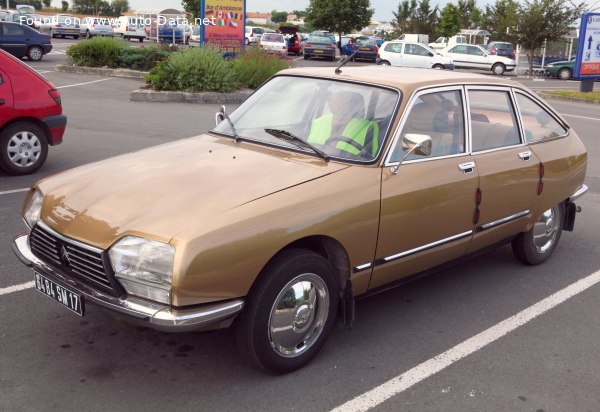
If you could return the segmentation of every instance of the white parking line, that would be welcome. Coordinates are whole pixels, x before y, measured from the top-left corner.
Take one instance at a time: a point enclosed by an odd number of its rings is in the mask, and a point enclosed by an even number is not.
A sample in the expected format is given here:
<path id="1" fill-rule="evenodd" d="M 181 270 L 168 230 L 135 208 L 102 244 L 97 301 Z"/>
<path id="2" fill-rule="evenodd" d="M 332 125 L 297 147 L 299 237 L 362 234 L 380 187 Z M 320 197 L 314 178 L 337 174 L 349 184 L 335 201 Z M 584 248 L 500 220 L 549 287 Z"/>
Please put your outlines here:
<path id="1" fill-rule="evenodd" d="M 96 83 L 105 81 L 109 80 L 113 80 L 110 78 L 105 78 L 107 79 L 102 79 L 88 82 L 75 84 L 57 87 L 56 88 L 56 89 L 60 89 L 74 87 L 86 85 Z"/>
<path id="2" fill-rule="evenodd" d="M 582 116 L 567 114 L 561 113 L 561 115 L 566 116 L 572 117 L 589 120 L 600 121 L 600 118 L 595 118 Z"/>
<path id="3" fill-rule="evenodd" d="M 6 191 L 0 192 L 0 195 L 5 195 L 17 193 L 21 193 L 24 192 L 29 191 L 29 188 L 24 188 L 26 189 L 18 189 Z"/>
<path id="4" fill-rule="evenodd" d="M 497 324 L 469 339 L 405 372 L 375 388 L 335 408 L 332 412 L 366 411 L 403 392 L 411 387 L 490 344 L 569 299 L 579 294 L 600 282 L 600 270 L 559 291 L 513 316 Z"/>
<path id="5" fill-rule="evenodd" d="M 31 281 L 26 283 L 5 288 L 0 289 L 0 296 L 5 295 L 24 290 L 35 287 L 35 281 Z"/>

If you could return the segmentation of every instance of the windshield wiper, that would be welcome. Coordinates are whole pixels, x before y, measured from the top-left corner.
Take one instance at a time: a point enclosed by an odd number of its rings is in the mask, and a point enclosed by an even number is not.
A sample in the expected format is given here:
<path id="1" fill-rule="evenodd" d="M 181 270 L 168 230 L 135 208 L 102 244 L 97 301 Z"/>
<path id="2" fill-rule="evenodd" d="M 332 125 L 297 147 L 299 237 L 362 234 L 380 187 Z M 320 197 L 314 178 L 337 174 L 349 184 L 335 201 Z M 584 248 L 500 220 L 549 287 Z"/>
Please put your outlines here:
<path id="1" fill-rule="evenodd" d="M 311 144 L 285 130 L 277 129 L 266 128 L 264 131 L 280 139 L 294 143 L 297 147 L 301 147 L 297 143 L 301 143 L 301 146 L 307 147 L 313 151 L 326 161 L 329 161 L 329 156 L 322 151 Z"/>
<path id="2" fill-rule="evenodd" d="M 222 116 L 228 123 L 232 131 L 235 142 L 239 142 L 241 138 L 240 137 L 237 132 L 232 121 L 226 111 L 226 109 L 224 105 L 223 104 L 217 114 L 218 116 Z"/>

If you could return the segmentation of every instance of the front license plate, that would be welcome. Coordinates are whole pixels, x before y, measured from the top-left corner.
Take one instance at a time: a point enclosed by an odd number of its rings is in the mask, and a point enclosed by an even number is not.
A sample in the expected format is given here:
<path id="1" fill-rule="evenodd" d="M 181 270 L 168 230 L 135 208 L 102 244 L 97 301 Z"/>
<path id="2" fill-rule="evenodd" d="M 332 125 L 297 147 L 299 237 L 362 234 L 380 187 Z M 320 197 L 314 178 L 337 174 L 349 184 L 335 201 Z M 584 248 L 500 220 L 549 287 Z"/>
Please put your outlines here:
<path id="1" fill-rule="evenodd" d="M 323 50 L 314 50 L 315 53 L 323 53 Z"/>
<path id="2" fill-rule="evenodd" d="M 46 295 L 52 298 L 80 316 L 83 316 L 83 301 L 81 295 L 70 290 L 60 285 L 41 274 L 35 271 L 34 272 L 34 277 L 36 289 Z"/>

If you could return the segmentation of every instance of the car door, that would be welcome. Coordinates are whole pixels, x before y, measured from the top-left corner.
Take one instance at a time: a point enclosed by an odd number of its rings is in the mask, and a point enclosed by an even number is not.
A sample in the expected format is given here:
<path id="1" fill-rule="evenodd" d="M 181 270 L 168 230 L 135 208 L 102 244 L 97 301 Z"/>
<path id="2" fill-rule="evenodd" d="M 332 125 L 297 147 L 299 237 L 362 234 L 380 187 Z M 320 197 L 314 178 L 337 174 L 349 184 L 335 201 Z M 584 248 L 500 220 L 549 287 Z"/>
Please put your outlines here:
<path id="1" fill-rule="evenodd" d="M 419 44 L 406 44 L 404 50 L 404 57 L 405 65 L 412 67 L 427 68 L 431 68 L 431 59 L 430 52 Z"/>
<path id="2" fill-rule="evenodd" d="M 403 56 L 402 51 L 403 47 L 403 43 L 387 43 L 384 49 L 385 54 L 385 58 L 389 61 L 392 66 L 403 66 Z"/>
<path id="3" fill-rule="evenodd" d="M 488 54 L 486 54 L 479 46 L 467 45 L 468 55 L 469 67 L 485 70 L 491 69 L 491 61 Z"/>
<path id="4" fill-rule="evenodd" d="M 514 98 L 509 88 L 500 87 L 469 86 L 467 90 L 470 125 L 470 139 L 472 158 L 479 175 L 480 182 L 479 186 L 480 194 L 476 215 L 474 219 L 475 233 L 470 252 L 496 243 L 522 231 L 535 209 L 538 199 L 538 190 L 543 172 L 540 161 L 535 154 L 524 142 L 517 120 Z"/>
<path id="5" fill-rule="evenodd" d="M 477 191 L 478 175 L 473 167 L 465 146 L 465 126 L 464 90 L 459 86 L 417 92 L 410 101 L 400 127 L 396 134 L 382 170 L 381 211 L 379 234 L 372 276 L 369 288 L 373 289 L 406 276 L 422 271 L 463 255 L 467 250 L 473 234 L 473 216 Z M 407 155 L 402 147 L 402 137 L 407 134 L 426 134 L 432 138 L 432 153 L 428 156 Z"/>
<path id="6" fill-rule="evenodd" d="M 459 68 L 460 67 L 464 67 L 468 68 L 471 67 L 468 56 L 468 50 L 466 45 L 457 45 L 447 50 L 449 51 L 445 54 L 453 60 L 455 67 Z"/>
<path id="7" fill-rule="evenodd" d="M 1 28 L 0 41 L 0 47 L 7 52 L 18 57 L 22 57 L 26 55 L 27 47 L 28 47 L 27 43 L 30 39 L 26 37 L 25 29 L 20 24 L 12 23 L 0 23 Z"/>
<path id="8" fill-rule="evenodd" d="M 5 121 L 9 120 L 12 116 L 11 114 L 13 109 L 13 95 L 12 86 L 9 78 L 6 72 L 0 68 L 0 128 Z M 6 58 L 5 56 L 0 58 Z"/>

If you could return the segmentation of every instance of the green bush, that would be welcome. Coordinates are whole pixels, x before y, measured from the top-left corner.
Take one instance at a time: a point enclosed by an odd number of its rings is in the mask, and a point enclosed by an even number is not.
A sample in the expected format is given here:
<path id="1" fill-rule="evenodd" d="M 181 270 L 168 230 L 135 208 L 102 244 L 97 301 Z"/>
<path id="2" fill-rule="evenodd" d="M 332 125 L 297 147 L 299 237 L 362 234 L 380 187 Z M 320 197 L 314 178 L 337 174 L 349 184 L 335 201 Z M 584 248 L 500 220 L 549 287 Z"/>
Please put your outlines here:
<path id="1" fill-rule="evenodd" d="M 191 48 L 172 53 L 166 60 L 159 62 L 145 79 L 155 90 L 200 92 L 205 91 L 230 92 L 238 88 L 238 82 L 230 64 L 224 60 L 221 53 L 216 49 L 209 47 Z"/>
<path id="2" fill-rule="evenodd" d="M 149 71 L 156 66 L 157 63 L 167 59 L 172 52 L 172 51 L 162 47 L 151 46 L 145 48 L 129 47 L 122 49 L 116 63 L 118 67 L 143 71 Z"/>
<path id="3" fill-rule="evenodd" d="M 283 58 L 270 54 L 259 48 L 255 47 L 249 47 L 234 60 L 232 62 L 233 69 L 240 84 L 244 87 L 255 89 L 263 83 L 269 78 L 281 70 L 289 68 L 290 64 Z"/>
<path id="4" fill-rule="evenodd" d="M 70 47 L 67 51 L 68 63 L 78 66 L 95 67 L 105 67 L 113 68 L 118 67 L 117 62 L 121 53 L 128 45 L 123 41 L 119 39 L 96 37 L 93 39 L 82 41 Z"/>

